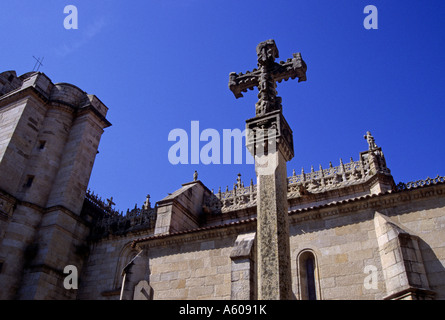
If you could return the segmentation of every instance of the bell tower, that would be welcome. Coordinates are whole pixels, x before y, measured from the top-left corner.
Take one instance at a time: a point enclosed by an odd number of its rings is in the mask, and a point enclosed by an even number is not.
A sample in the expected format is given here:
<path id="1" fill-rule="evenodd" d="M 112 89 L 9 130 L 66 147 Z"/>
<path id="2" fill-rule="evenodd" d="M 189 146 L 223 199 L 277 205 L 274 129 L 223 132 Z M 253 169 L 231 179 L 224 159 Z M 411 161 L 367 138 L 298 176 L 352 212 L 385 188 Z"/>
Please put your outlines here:
<path id="1" fill-rule="evenodd" d="M 83 261 L 81 248 L 85 247 L 84 241 L 89 232 L 88 224 L 80 214 L 93 165 L 101 136 L 105 128 L 111 125 L 106 118 L 108 109 L 96 96 L 88 94 L 72 84 L 64 83 L 54 83 L 42 72 L 30 72 L 18 77 L 14 71 L 0 73 L 0 267 L 1 299 L 69 299 L 75 297 L 75 291 L 65 289 L 63 285 L 63 270 L 66 265 L 75 265 L 80 271 Z"/>

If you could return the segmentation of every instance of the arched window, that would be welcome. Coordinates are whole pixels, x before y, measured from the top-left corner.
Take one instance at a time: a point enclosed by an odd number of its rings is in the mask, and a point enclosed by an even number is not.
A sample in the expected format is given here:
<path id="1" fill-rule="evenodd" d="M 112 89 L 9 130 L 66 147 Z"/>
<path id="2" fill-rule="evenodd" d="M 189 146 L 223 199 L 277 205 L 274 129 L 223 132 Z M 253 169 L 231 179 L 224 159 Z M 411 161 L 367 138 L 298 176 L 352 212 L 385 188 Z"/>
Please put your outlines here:
<path id="1" fill-rule="evenodd" d="M 132 248 L 131 247 L 131 242 L 129 242 L 122 248 L 120 253 L 119 256 L 116 267 L 114 281 L 114 288 L 120 288 L 122 284 L 122 271 L 125 266 L 138 254 L 138 251 Z"/>
<path id="2" fill-rule="evenodd" d="M 317 282 L 318 274 L 316 261 L 315 256 L 311 250 L 305 250 L 299 254 L 298 259 L 298 276 L 300 296 L 300 300 L 315 300 L 319 299 L 319 296 L 317 288 Z"/>

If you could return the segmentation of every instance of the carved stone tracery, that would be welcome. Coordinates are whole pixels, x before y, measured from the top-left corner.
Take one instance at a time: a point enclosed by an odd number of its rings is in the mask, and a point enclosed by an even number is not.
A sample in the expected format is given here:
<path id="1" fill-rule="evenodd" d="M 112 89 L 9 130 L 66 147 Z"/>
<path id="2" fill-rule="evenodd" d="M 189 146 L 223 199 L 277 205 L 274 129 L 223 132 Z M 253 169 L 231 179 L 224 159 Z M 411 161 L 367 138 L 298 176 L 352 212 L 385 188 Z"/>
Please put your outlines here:
<path id="1" fill-rule="evenodd" d="M 88 190 L 85 197 L 84 209 L 93 212 L 94 220 L 94 226 L 92 232 L 91 238 L 95 239 L 107 236 L 111 234 L 117 235 L 141 229 L 150 229 L 154 228 L 156 217 L 156 212 L 155 208 L 151 208 L 150 199 L 148 194 L 146 200 L 140 209 L 137 205 L 131 210 L 128 209 L 125 215 L 112 207 L 114 204 L 111 197 L 106 203 L 99 197 L 89 190 Z"/>
<path id="2" fill-rule="evenodd" d="M 303 169 L 300 174 L 296 174 L 294 170 L 292 175 L 287 178 L 288 184 L 288 199 L 306 195 L 320 193 L 349 186 L 356 185 L 366 182 L 378 173 L 388 176 L 392 175 L 386 166 L 386 162 L 380 148 L 371 151 L 365 151 L 360 154 L 360 160 L 356 161 L 352 161 L 345 163 L 340 159 L 340 165 L 334 167 L 331 162 L 329 167 L 324 169 L 320 164 L 319 170 L 315 171 L 312 166 L 311 172 L 306 173 Z M 213 213 L 228 212 L 234 210 L 251 207 L 256 205 L 257 191 L 257 185 L 251 184 L 245 187 L 240 180 L 240 174 L 232 190 L 227 187 L 225 192 L 220 187 L 218 192 L 212 195 L 212 201 L 207 200 L 207 211 Z M 416 184 L 427 183 L 420 181 Z M 409 183 L 410 186 L 414 183 Z"/>

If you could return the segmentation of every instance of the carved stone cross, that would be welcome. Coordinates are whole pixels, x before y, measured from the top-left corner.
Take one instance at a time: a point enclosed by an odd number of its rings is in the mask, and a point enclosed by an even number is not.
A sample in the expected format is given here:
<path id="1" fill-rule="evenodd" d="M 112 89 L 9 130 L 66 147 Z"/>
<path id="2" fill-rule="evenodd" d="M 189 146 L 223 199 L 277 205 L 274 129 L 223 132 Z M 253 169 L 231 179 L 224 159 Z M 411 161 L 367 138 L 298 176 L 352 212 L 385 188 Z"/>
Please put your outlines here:
<path id="1" fill-rule="evenodd" d="M 300 82 L 306 80 L 306 65 L 298 52 L 285 62 L 275 63 L 278 53 L 274 40 L 268 40 L 257 45 L 258 65 L 259 69 L 243 74 L 231 73 L 229 77 L 229 88 L 234 94 L 236 98 L 242 97 L 242 93 L 257 86 L 259 91 L 255 117 L 246 121 L 246 146 L 255 158 L 255 168 L 257 176 L 257 230 L 256 235 L 258 299 L 270 300 L 281 299 L 292 299 L 292 282 L 291 275 L 288 212 L 287 187 L 287 175 L 286 162 L 292 159 L 294 155 L 292 131 L 286 121 L 282 113 L 281 98 L 277 96 L 276 87 L 276 82 L 298 77 Z"/>
<path id="2" fill-rule="evenodd" d="M 243 97 L 242 92 L 247 92 L 247 88 L 251 90 L 255 87 L 258 87 L 259 92 L 258 96 L 259 100 L 256 104 L 256 116 L 260 116 L 275 110 L 282 110 L 281 102 L 281 98 L 277 96 L 276 86 L 276 82 L 287 81 L 289 78 L 294 79 L 298 76 L 298 82 L 306 81 L 306 73 L 307 67 L 302 58 L 300 53 L 294 53 L 293 58 L 277 63 L 274 60 L 280 56 L 274 40 L 267 40 L 259 44 L 256 49 L 258 60 L 258 69 L 253 69 L 253 71 L 248 71 L 244 74 L 241 73 L 237 74 L 233 72 L 229 74 L 229 88 L 237 98 Z"/>

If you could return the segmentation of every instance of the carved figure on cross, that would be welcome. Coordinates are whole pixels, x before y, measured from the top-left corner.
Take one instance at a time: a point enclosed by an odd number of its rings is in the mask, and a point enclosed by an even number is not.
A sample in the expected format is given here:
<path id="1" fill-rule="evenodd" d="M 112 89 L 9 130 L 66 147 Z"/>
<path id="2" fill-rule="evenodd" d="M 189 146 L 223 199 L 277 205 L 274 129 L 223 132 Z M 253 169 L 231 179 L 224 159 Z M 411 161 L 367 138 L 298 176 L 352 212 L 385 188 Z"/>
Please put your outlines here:
<path id="1" fill-rule="evenodd" d="M 229 74 L 229 88 L 237 98 L 243 97 L 242 92 L 247 92 L 247 89 L 252 90 L 257 86 L 259 91 L 258 96 L 259 100 L 256 104 L 256 116 L 261 116 L 272 111 L 278 110 L 282 111 L 281 98 L 277 96 L 276 86 L 276 82 L 287 81 L 289 78 L 294 79 L 298 76 L 298 82 L 306 81 L 306 72 L 307 68 L 306 64 L 303 60 L 300 53 L 294 53 L 293 58 L 277 63 L 274 60 L 280 56 L 274 40 L 270 39 L 259 44 L 256 49 L 258 60 L 258 69 L 253 69 L 253 71 L 248 71 L 244 74 L 241 73 L 237 74 L 233 72 Z"/>
<path id="2" fill-rule="evenodd" d="M 375 142 L 375 140 L 373 136 L 371 135 L 370 131 L 367 131 L 365 137 L 364 135 L 364 139 L 366 139 L 368 143 L 368 146 L 370 151 L 374 150 L 378 148 Z"/>

